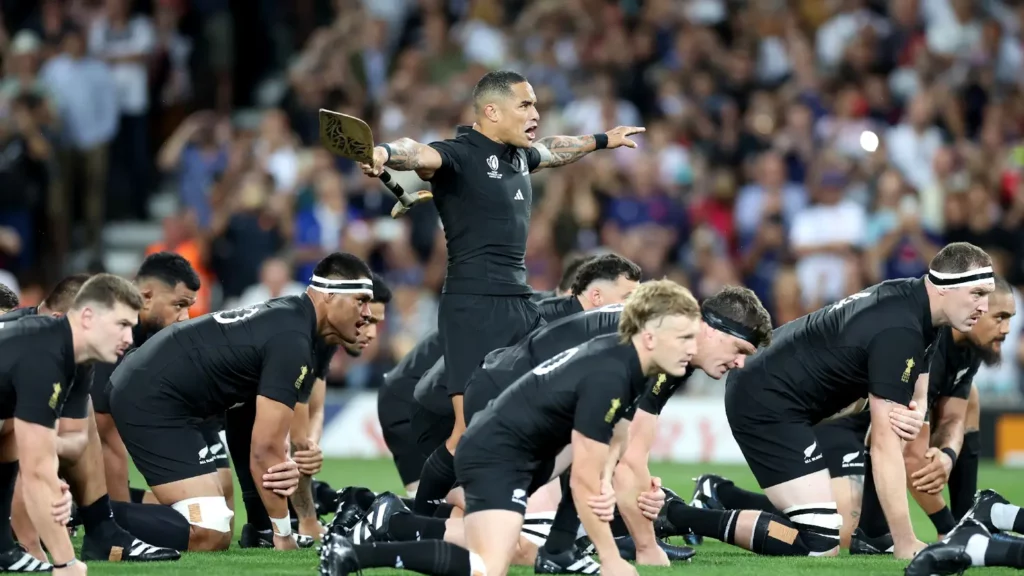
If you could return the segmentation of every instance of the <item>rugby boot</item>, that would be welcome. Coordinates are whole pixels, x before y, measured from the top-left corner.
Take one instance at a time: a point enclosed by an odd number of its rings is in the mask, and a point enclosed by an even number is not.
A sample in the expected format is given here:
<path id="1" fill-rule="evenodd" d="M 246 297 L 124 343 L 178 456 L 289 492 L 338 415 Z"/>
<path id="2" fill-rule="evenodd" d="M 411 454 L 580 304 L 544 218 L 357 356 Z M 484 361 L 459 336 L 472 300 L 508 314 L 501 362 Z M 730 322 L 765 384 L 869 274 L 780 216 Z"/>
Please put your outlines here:
<path id="1" fill-rule="evenodd" d="M 983 524 L 971 518 L 965 516 L 942 541 L 948 543 L 965 547 L 970 539 L 974 536 L 979 535 L 987 538 L 991 538 L 991 534 Z"/>
<path id="2" fill-rule="evenodd" d="M 319 575 L 324 576 L 347 576 L 353 573 L 361 573 L 358 561 L 352 542 L 341 534 L 333 533 L 328 533 L 324 538 L 323 544 L 320 549 Z"/>
<path id="3" fill-rule="evenodd" d="M 664 550 L 670 561 L 689 561 L 695 554 L 695 550 L 689 546 L 675 546 L 662 541 L 658 541 L 658 545 Z M 633 538 L 629 536 L 623 536 L 615 539 L 621 557 L 628 561 L 635 561 L 636 557 L 636 547 Z"/>
<path id="4" fill-rule="evenodd" d="M 339 502 L 339 492 L 335 491 L 328 483 L 313 479 L 312 484 L 312 489 L 315 507 L 318 517 L 324 516 L 337 510 Z"/>
<path id="5" fill-rule="evenodd" d="M 677 527 L 668 519 L 668 511 L 671 503 L 676 502 L 684 506 L 689 506 L 684 500 L 671 490 L 663 488 L 666 494 L 666 501 L 653 523 L 656 537 L 660 540 L 664 540 L 671 537 L 681 536 L 690 545 L 700 545 L 703 541 L 702 537 L 692 532 L 689 527 L 683 528 Z"/>
<path id="6" fill-rule="evenodd" d="M 85 561 L 137 562 L 155 562 L 178 561 L 181 556 L 179 551 L 170 548 L 158 547 L 147 543 L 133 536 L 122 528 L 111 521 L 113 528 L 96 530 L 91 533 L 87 531 L 83 539 L 81 554 L 81 559 Z"/>
<path id="7" fill-rule="evenodd" d="M 976 493 L 973 504 L 964 517 L 973 519 L 982 525 L 993 535 L 1002 532 L 992 524 L 991 512 L 993 504 L 1009 504 L 1011 503 L 995 491 L 990 489 L 986 489 Z"/>
<path id="8" fill-rule="evenodd" d="M 924 548 L 913 558 L 904 571 L 905 576 L 945 576 L 953 574 L 961 574 L 973 564 L 971 558 L 967 553 L 963 544 L 953 544 L 946 541 L 939 541 Z"/>
<path id="9" fill-rule="evenodd" d="M 331 523 L 331 531 L 347 535 L 367 512 L 369 508 L 360 507 L 359 501 L 373 501 L 366 495 L 372 496 L 373 492 L 367 488 L 354 486 L 345 488 L 337 493 L 337 501 L 335 517 Z"/>
<path id="10" fill-rule="evenodd" d="M 690 503 L 691 507 L 715 510 L 726 510 L 718 498 L 717 490 L 719 485 L 730 481 L 723 477 L 712 474 L 704 474 L 694 479 L 695 483 L 695 488 Z"/>
<path id="11" fill-rule="evenodd" d="M 874 538 L 868 537 L 859 526 L 854 531 L 851 536 L 850 549 L 850 555 L 875 555 L 892 554 L 894 550 L 894 544 L 891 534 L 887 534 Z"/>
<path id="12" fill-rule="evenodd" d="M 48 573 L 52 572 L 53 568 L 49 563 L 41 561 L 32 556 L 20 546 L 15 547 L 0 554 L 0 573 Z"/>
<path id="13" fill-rule="evenodd" d="M 243 525 L 238 543 L 240 548 L 274 548 L 273 537 L 273 530 L 269 529 L 265 530 L 258 530 L 252 525 L 247 523 Z M 314 537 L 293 533 L 293 537 L 296 541 L 298 547 L 301 549 L 311 548 L 316 542 Z"/>
<path id="14" fill-rule="evenodd" d="M 580 574 L 595 575 L 600 573 L 600 564 L 575 545 L 572 549 L 556 554 L 548 553 L 542 545 L 538 550 L 534 566 L 535 574 Z"/>
<path id="15" fill-rule="evenodd" d="M 685 505 L 686 503 L 677 493 L 670 489 L 663 486 L 662 489 L 666 496 L 665 504 L 662 509 L 662 512 L 667 514 L 667 507 L 670 501 L 679 501 Z M 688 530 L 687 533 L 682 535 L 686 543 L 691 546 L 702 545 L 703 541 L 703 536 L 695 534 Z"/>
<path id="16" fill-rule="evenodd" d="M 411 512 L 398 496 L 390 492 L 383 492 L 374 500 L 365 516 L 358 522 L 348 535 L 354 544 L 365 544 L 373 542 L 389 542 L 394 540 L 389 531 L 391 518 L 399 514 L 411 514 Z"/>

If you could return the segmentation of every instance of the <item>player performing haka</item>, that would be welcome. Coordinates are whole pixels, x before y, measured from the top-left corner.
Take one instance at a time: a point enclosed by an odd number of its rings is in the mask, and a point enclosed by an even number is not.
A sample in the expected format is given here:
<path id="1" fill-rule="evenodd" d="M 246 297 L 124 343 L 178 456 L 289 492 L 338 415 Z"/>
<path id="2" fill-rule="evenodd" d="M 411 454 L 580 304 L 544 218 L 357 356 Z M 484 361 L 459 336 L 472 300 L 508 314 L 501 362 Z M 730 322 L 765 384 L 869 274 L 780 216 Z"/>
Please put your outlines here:
<path id="1" fill-rule="evenodd" d="M 420 452 L 431 454 L 423 467 L 414 508 L 420 514 L 433 514 L 438 504 L 456 483 L 452 456 L 464 430 L 464 424 L 453 413 L 450 397 L 464 395 L 466 382 L 455 384 L 455 375 L 448 371 L 446 360 L 438 363 L 416 384 L 415 395 L 418 405 L 412 414 L 411 426 L 417 436 Z M 544 322 L 551 322 L 594 307 L 622 302 L 638 284 L 641 274 L 639 266 L 627 259 L 615 254 L 606 254 L 589 259 L 578 268 L 570 294 L 541 301 L 538 305 Z M 465 411 L 463 396 L 463 416 Z"/>
<path id="2" fill-rule="evenodd" d="M 699 308 L 688 290 L 666 280 L 640 285 L 623 309 L 618 334 L 606 335 L 560 353 L 520 379 L 477 417 L 462 438 L 456 457 L 457 476 L 466 493 L 465 534 L 468 550 L 447 542 L 410 542 L 351 548 L 349 542 L 341 537 L 333 538 L 326 554 L 330 574 L 343 574 L 360 567 L 393 566 L 400 555 L 406 568 L 433 574 L 463 575 L 474 572 L 503 576 L 508 569 L 522 529 L 527 495 L 572 466 L 573 494 L 580 506 L 582 520 L 609 574 L 635 574 L 635 570 L 620 557 L 607 522 L 611 521 L 615 498 L 610 486 L 612 471 L 624 445 L 626 423 L 618 423 L 644 391 L 649 377 L 660 372 L 682 376 L 696 348 Z"/>
<path id="3" fill-rule="evenodd" d="M 232 511 L 228 507 L 206 440 L 197 423 L 223 413 L 233 406 L 255 401 L 256 408 L 249 466 L 254 478 L 261 479 L 260 494 L 273 523 L 275 548 L 296 549 L 286 500 L 294 491 L 299 474 L 296 464 L 287 459 L 286 442 L 296 401 L 308 399 L 312 384 L 313 342 L 321 337 L 329 344 L 355 342 L 369 315 L 368 304 L 373 295 L 369 269 L 355 256 L 335 252 L 317 264 L 309 287 L 303 295 L 274 299 L 258 305 L 208 315 L 164 329 L 126 357 L 112 375 L 111 413 L 126 447 L 157 499 L 185 516 L 192 526 L 189 550 L 225 550 L 230 545 Z M 277 479 L 274 472 L 279 472 L 287 477 Z"/>
<path id="4" fill-rule="evenodd" d="M 645 131 L 637 127 L 617 127 L 601 135 L 536 137 L 539 120 L 534 90 L 525 77 L 511 71 L 496 71 L 486 74 L 473 89 L 474 127 L 453 139 L 427 145 L 405 138 L 373 148 L 373 166 L 362 165 L 364 172 L 376 177 L 385 169 L 415 171 L 424 180 L 432 183 L 433 195 L 444 228 L 448 255 L 448 268 L 437 316 L 457 434 L 465 429 L 462 406 L 462 391 L 474 369 L 489 351 L 515 343 L 542 323 L 538 308 L 527 298 L 532 292 L 526 281 L 525 251 L 532 204 L 531 172 L 569 164 L 598 149 L 637 146 L 628 136 Z M 441 453 L 430 456 L 439 460 L 448 459 Z"/>
<path id="5" fill-rule="evenodd" d="M 422 454 L 418 444 L 417 435 L 413 432 L 411 423 L 412 413 L 417 409 L 418 403 L 414 396 L 414 391 L 418 382 L 443 356 L 443 347 L 437 330 L 431 332 L 424 338 L 400 361 L 396 367 L 385 375 L 384 381 L 378 392 L 378 417 L 385 442 L 393 458 L 408 496 L 415 498 L 421 473 L 426 459 L 444 439 L 435 440 L 427 454 Z M 567 262 L 557 290 L 534 293 L 530 298 L 537 302 L 553 297 L 570 295 L 578 268 L 592 257 L 577 257 Z M 448 427 L 454 426 L 453 416 L 449 416 Z M 354 504 L 349 497 L 340 500 Z M 372 498 L 364 503 L 365 508 L 372 502 Z M 449 411 L 451 406 L 448 400 L 445 412 Z"/>
<path id="6" fill-rule="evenodd" d="M 910 558 L 925 545 L 916 539 L 910 523 L 901 440 L 891 423 L 893 409 L 910 404 L 928 345 L 935 339 L 935 327 L 949 325 L 968 332 L 987 309 L 988 294 L 994 289 L 991 260 L 983 250 L 966 243 L 951 243 L 934 256 L 927 277 L 884 282 L 778 328 L 773 335 L 773 345 L 730 374 L 724 403 L 732 432 L 761 487 L 781 515 L 752 511 L 688 510 L 689 515 L 678 522 L 702 532 L 766 555 L 837 555 L 842 522 L 813 425 L 865 396 L 869 398 L 872 425 L 871 450 L 883 508 L 893 530 L 896 557 Z"/>
<path id="7" fill-rule="evenodd" d="M 59 480 L 55 465 L 59 443 L 55 426 L 71 396 L 77 396 L 83 405 L 89 394 L 83 383 L 75 381 L 76 364 L 97 360 L 112 362 L 131 345 L 131 330 L 143 301 L 130 282 L 108 274 L 100 274 L 86 282 L 76 296 L 66 316 L 62 318 L 31 316 L 0 324 L 0 346 L 5 352 L 0 362 L 0 420 L 13 419 L 13 426 L 0 426 L 0 517 L 10 518 L 12 493 L 20 459 L 24 496 L 29 516 L 53 560 L 53 567 L 33 558 L 14 544 L 8 522 L 0 524 L 0 564 L 5 571 L 42 572 L 70 575 L 86 573 L 85 565 L 77 561 L 65 526 L 70 516 L 71 497 L 67 485 Z"/>
<path id="8" fill-rule="evenodd" d="M 989 309 L 967 334 L 945 326 L 927 353 L 928 374 L 920 376 L 926 381 L 927 401 L 922 401 L 935 425 L 932 433 L 920 433 L 904 450 L 907 476 L 913 484 L 911 494 L 929 516 L 941 537 L 952 529 L 955 522 L 940 493 L 950 461 L 944 450 L 956 452 L 957 436 L 962 438 L 972 379 L 981 362 L 993 363 L 998 361 L 1001 341 L 1008 331 L 1009 319 L 1016 313 L 1010 287 L 1002 278 L 995 278 L 995 290 L 989 297 Z M 841 545 L 853 554 L 891 553 L 893 543 L 875 492 L 870 466 L 866 470 L 864 445 L 870 425 L 870 411 L 859 411 L 819 423 L 813 429 L 832 478 L 832 490 L 843 518 Z M 697 479 L 692 502 L 693 507 L 720 510 L 761 510 L 780 515 L 764 494 L 744 490 L 721 476 L 706 473 Z M 659 524 L 660 536 L 677 535 L 688 529 L 663 521 Z M 915 423 L 914 412 L 907 412 L 897 424 L 903 427 L 900 433 L 910 433 Z M 675 505 L 669 503 L 666 508 L 667 516 L 673 515 Z M 929 436 L 934 446 L 928 449 Z M 919 424 L 927 428 L 928 421 Z"/>

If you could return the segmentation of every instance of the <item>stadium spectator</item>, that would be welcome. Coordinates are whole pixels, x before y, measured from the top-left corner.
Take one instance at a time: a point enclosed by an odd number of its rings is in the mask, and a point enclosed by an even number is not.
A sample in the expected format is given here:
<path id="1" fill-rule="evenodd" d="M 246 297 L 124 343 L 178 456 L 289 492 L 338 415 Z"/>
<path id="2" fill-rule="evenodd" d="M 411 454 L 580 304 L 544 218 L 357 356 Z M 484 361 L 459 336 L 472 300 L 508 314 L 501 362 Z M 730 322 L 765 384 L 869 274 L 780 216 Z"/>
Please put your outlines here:
<path id="1" fill-rule="evenodd" d="M 306 285 L 293 280 L 291 268 L 286 260 L 279 258 L 270 258 L 263 261 L 260 272 L 260 283 L 248 287 L 231 307 L 247 307 L 275 298 L 300 294 L 305 290 Z"/>

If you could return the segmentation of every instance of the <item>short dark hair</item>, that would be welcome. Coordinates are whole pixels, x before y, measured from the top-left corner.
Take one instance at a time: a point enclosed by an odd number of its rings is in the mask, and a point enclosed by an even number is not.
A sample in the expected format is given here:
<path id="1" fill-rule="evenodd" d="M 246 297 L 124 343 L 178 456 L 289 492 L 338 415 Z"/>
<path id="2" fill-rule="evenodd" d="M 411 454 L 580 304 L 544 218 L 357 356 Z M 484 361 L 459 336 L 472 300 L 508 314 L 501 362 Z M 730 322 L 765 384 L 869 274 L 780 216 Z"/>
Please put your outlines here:
<path id="1" fill-rule="evenodd" d="M 991 257 L 982 249 L 972 244 L 965 242 L 955 242 L 945 246 L 933 257 L 929 264 L 931 270 L 942 273 L 963 273 L 974 269 L 991 266 L 992 262 Z"/>
<path id="2" fill-rule="evenodd" d="M 718 292 L 704 301 L 701 306 L 702 310 L 738 323 L 752 331 L 755 339 L 754 346 L 759 347 L 767 346 L 771 343 L 772 335 L 772 321 L 769 314 L 756 294 L 746 287 L 726 286 Z"/>
<path id="3" fill-rule="evenodd" d="M 994 282 L 995 284 L 994 289 L 994 293 L 1013 294 L 1013 288 L 1005 278 L 998 275 L 994 277 Z"/>
<path id="4" fill-rule="evenodd" d="M 579 267 L 571 287 L 572 295 L 578 296 L 584 292 L 593 282 L 601 280 L 614 281 L 623 276 L 632 281 L 639 281 L 641 277 L 641 270 L 639 266 L 631 261 L 616 254 L 606 254 L 589 259 Z"/>
<path id="5" fill-rule="evenodd" d="M 67 312 L 72 306 L 76 299 L 76 295 L 84 285 L 93 275 L 81 273 L 68 276 L 59 281 L 43 301 L 42 304 L 51 311 L 63 314 Z"/>
<path id="6" fill-rule="evenodd" d="M 479 112 L 489 102 L 486 100 L 496 97 L 511 98 L 514 94 L 511 86 L 528 81 L 525 77 L 516 72 L 505 70 L 490 71 L 478 81 L 473 90 L 473 101 L 475 110 Z"/>
<path id="7" fill-rule="evenodd" d="M 594 256 L 581 255 L 572 258 L 567 261 L 564 266 L 562 276 L 559 282 L 557 289 L 560 293 L 570 292 L 578 272 L 581 265 L 595 258 Z"/>
<path id="8" fill-rule="evenodd" d="M 366 263 L 356 256 L 348 253 L 335 252 L 325 257 L 318 263 L 314 269 L 313 274 L 318 277 L 330 279 L 340 279 L 353 280 L 361 278 L 371 278 L 372 274 Z"/>
<path id="9" fill-rule="evenodd" d="M 80 309 L 89 304 L 97 304 L 107 308 L 112 308 L 118 303 L 124 304 L 135 311 L 141 310 L 143 303 L 142 297 L 138 290 L 132 282 L 112 274 L 102 273 L 92 277 L 82 285 L 75 298 L 72 308 Z"/>
<path id="10" fill-rule="evenodd" d="M 376 273 L 371 273 L 371 277 L 373 284 L 373 294 L 371 302 L 385 304 L 389 304 L 392 298 L 392 291 L 381 276 Z"/>
<path id="11" fill-rule="evenodd" d="M 164 251 L 151 254 L 145 258 L 140 266 L 136 275 L 136 280 L 149 279 L 155 279 L 173 288 L 180 283 L 185 285 L 189 290 L 198 291 L 202 285 L 197 273 L 188 260 L 178 254 Z"/>
<path id="12" fill-rule="evenodd" d="M 5 312 L 17 308 L 20 303 L 18 296 L 11 288 L 1 283 L 0 284 L 0 312 Z"/>

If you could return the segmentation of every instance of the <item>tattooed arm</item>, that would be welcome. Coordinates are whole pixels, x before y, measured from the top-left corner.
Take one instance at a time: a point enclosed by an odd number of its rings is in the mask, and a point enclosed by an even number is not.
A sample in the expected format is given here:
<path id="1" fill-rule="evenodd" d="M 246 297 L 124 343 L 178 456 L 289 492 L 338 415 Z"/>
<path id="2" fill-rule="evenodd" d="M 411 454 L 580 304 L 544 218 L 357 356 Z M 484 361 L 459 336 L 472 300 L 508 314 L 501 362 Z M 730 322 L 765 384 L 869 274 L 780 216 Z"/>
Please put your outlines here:
<path id="1" fill-rule="evenodd" d="M 379 175 L 384 167 L 398 171 L 415 171 L 420 178 L 426 181 L 431 179 L 436 171 L 442 167 L 443 163 L 442 157 L 438 150 L 431 146 L 417 142 L 409 138 L 401 138 L 388 144 L 391 151 L 390 158 L 387 149 L 383 146 L 376 146 L 373 151 L 375 164 L 371 167 L 363 167 L 364 172 L 374 175 Z"/>
<path id="2" fill-rule="evenodd" d="M 595 138 L 592 134 L 582 136 L 554 136 L 543 138 L 534 143 L 532 147 L 540 153 L 540 163 L 534 170 L 557 167 L 573 163 L 591 152 L 597 150 Z"/>

